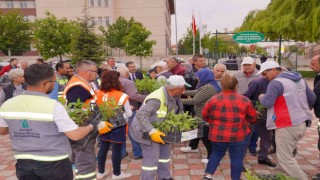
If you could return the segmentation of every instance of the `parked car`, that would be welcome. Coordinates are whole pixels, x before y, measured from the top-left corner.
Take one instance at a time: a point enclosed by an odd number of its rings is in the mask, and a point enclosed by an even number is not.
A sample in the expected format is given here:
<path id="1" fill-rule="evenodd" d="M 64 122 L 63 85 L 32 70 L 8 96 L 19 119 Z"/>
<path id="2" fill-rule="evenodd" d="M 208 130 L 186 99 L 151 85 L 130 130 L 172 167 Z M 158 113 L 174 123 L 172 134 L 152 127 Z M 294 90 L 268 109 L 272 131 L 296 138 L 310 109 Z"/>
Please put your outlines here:
<path id="1" fill-rule="evenodd" d="M 4 66 L 6 66 L 10 64 L 9 62 L 4 60 L 0 60 L 0 72 L 1 70 Z"/>
<path id="2" fill-rule="evenodd" d="M 126 62 L 125 60 L 116 60 L 115 66 L 118 67 L 125 66 Z M 135 63 L 137 69 L 140 69 L 140 65 L 137 63 Z"/>
<path id="3" fill-rule="evenodd" d="M 227 60 L 223 62 L 222 63 L 226 66 L 227 70 L 239 70 L 239 67 L 241 63 L 241 60 L 239 59 L 230 59 L 228 60 Z"/>

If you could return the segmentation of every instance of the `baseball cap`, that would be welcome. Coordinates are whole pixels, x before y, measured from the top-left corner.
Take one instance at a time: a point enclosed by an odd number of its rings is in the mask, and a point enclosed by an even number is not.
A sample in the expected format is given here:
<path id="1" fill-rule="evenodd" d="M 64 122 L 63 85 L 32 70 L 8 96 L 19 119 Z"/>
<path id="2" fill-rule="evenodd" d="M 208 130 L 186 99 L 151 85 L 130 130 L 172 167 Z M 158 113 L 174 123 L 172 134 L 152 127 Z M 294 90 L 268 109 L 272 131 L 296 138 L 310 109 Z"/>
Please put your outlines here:
<path id="1" fill-rule="evenodd" d="M 191 87 L 191 85 L 187 83 L 186 82 L 184 78 L 182 76 L 178 75 L 174 75 L 170 76 L 167 80 L 167 84 L 169 85 L 178 86 L 182 86 L 184 85 L 188 87 Z"/>
<path id="2" fill-rule="evenodd" d="M 253 64 L 254 63 L 254 59 L 251 57 L 245 57 L 242 62 L 241 65 L 248 64 Z"/>
<path id="3" fill-rule="evenodd" d="M 164 61 L 160 61 L 158 62 L 157 62 L 151 65 L 151 68 L 154 68 L 158 66 L 163 67 L 163 66 L 167 66 L 167 63 Z"/>
<path id="4" fill-rule="evenodd" d="M 280 67 L 280 66 L 277 62 L 273 61 L 267 61 L 263 63 L 262 62 L 260 69 L 260 71 L 256 74 L 261 74 L 262 72 L 266 70 Z"/>

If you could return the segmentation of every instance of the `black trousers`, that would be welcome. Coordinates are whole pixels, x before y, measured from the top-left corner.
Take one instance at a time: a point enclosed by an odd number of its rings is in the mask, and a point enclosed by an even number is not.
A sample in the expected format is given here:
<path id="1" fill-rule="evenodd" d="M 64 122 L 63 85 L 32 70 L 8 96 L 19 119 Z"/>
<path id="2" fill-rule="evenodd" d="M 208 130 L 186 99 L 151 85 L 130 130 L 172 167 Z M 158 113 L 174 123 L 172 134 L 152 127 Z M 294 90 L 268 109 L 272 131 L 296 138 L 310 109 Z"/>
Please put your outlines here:
<path id="1" fill-rule="evenodd" d="M 69 158 L 57 161 L 52 161 L 48 162 L 31 160 L 17 160 L 16 167 L 16 174 L 18 179 L 21 180 L 73 180 L 73 173 L 71 163 L 69 159 L 67 159 Z"/>
<path id="2" fill-rule="evenodd" d="M 201 139 L 206 148 L 207 152 L 207 158 L 208 160 L 212 151 L 211 141 L 208 139 L 209 133 L 209 128 L 208 126 L 204 126 L 203 129 L 203 136 L 202 138 L 198 138 L 196 139 L 190 140 L 189 147 L 191 147 L 191 149 L 197 149 L 199 144 L 200 140 Z"/>
<path id="3" fill-rule="evenodd" d="M 266 160 L 268 157 L 269 148 L 271 147 L 272 141 L 272 130 L 270 131 L 267 130 L 266 125 L 266 120 L 261 120 L 261 119 L 256 123 L 255 127 L 258 132 L 260 139 L 260 150 L 258 152 L 258 160 Z"/>

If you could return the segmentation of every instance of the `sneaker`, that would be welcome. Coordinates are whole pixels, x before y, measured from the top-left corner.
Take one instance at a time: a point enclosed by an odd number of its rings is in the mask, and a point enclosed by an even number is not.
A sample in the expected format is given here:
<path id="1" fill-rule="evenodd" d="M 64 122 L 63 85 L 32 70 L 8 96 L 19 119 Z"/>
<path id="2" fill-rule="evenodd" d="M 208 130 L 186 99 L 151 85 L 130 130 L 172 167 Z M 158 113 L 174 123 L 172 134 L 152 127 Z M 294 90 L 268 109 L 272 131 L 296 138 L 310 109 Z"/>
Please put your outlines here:
<path id="1" fill-rule="evenodd" d="M 112 175 L 112 179 L 118 180 L 123 179 L 124 179 L 128 178 L 132 176 L 132 174 L 128 174 L 123 172 L 121 172 L 121 174 L 117 176 L 116 175 Z"/>
<path id="2" fill-rule="evenodd" d="M 209 160 L 207 159 L 201 159 L 201 162 L 205 164 L 207 164 Z"/>
<path id="3" fill-rule="evenodd" d="M 185 147 L 181 147 L 180 150 L 183 152 L 190 153 L 188 152 L 192 153 L 196 153 L 199 152 L 198 149 L 191 149 L 191 147 L 189 146 Z"/>
<path id="4" fill-rule="evenodd" d="M 97 179 L 102 179 L 107 176 L 107 172 L 106 171 L 103 173 L 97 173 Z"/>
<path id="5" fill-rule="evenodd" d="M 202 176 L 202 180 L 213 180 L 211 176 Z"/>

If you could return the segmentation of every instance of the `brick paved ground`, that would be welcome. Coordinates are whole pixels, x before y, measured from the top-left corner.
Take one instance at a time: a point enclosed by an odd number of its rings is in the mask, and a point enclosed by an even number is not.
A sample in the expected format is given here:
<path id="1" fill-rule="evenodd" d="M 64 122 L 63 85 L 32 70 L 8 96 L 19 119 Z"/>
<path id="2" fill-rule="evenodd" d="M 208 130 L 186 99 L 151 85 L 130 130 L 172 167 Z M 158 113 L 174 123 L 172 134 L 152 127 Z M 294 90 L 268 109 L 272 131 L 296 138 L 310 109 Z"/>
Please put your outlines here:
<path id="1" fill-rule="evenodd" d="M 194 180 L 201 179 L 201 177 L 204 173 L 205 166 L 201 161 L 201 159 L 206 157 L 206 151 L 202 143 L 200 146 L 200 153 L 182 153 L 179 149 L 183 146 L 187 145 L 187 143 L 183 144 L 177 144 L 172 147 L 172 155 L 171 168 L 175 180 Z M 301 167 L 310 177 L 316 173 L 320 172 L 318 166 L 319 162 L 319 152 L 317 148 L 317 140 L 318 138 L 316 125 L 318 120 L 314 119 L 312 127 L 307 129 L 306 135 L 304 137 L 299 143 L 298 153 L 296 157 Z M 12 154 L 10 141 L 7 136 L 0 136 L 0 180 L 12 180 L 16 179 L 15 174 L 15 161 Z M 127 141 L 127 148 L 129 155 L 123 160 L 121 166 L 124 171 L 133 174 L 132 180 L 139 179 L 139 177 L 141 166 L 141 160 L 136 160 L 132 159 L 131 146 L 130 141 Z M 270 174 L 280 172 L 274 168 L 257 164 L 257 157 L 248 154 L 244 162 L 246 168 L 253 172 L 263 174 Z M 230 160 L 228 156 L 225 156 L 221 162 L 219 169 L 215 172 L 214 177 L 216 179 L 230 179 Z M 106 168 L 109 173 L 112 168 L 110 154 L 109 153 Z M 276 157 L 273 155 L 269 157 L 276 163 Z M 111 179 L 112 174 L 110 172 L 107 179 Z"/>
<path id="2" fill-rule="evenodd" d="M 206 152 L 205 148 L 201 143 L 200 153 L 182 153 L 179 149 L 183 146 L 187 145 L 187 143 L 177 144 L 172 147 L 172 154 L 171 169 L 175 180 L 194 180 L 201 179 L 201 177 L 204 173 L 205 166 L 201 161 L 201 159 L 206 157 Z M 318 141 L 317 126 L 318 120 L 314 117 L 312 127 L 308 128 L 304 138 L 299 142 L 298 153 L 296 158 L 303 170 L 308 174 L 309 178 L 320 171 L 318 167 L 319 162 L 319 152 L 317 148 L 317 139 Z M 15 161 L 12 154 L 10 141 L 7 136 L 0 136 L 0 180 L 12 180 L 17 179 L 15 175 Z M 121 166 L 124 171 L 134 174 L 130 180 L 138 180 L 141 167 L 141 160 L 136 160 L 132 159 L 131 146 L 130 141 L 127 141 L 127 148 L 129 155 L 123 160 Z M 263 174 L 267 174 L 284 173 L 268 166 L 257 164 L 257 157 L 248 154 L 244 162 L 246 168 L 255 173 Z M 230 160 L 228 156 L 225 156 L 221 162 L 221 163 L 214 175 L 214 179 L 230 179 Z M 111 179 L 112 174 L 110 172 L 112 167 L 111 162 L 110 154 L 109 152 L 106 169 L 109 173 L 106 179 Z M 273 155 L 269 157 L 276 163 L 276 157 Z M 244 174 L 242 174 L 243 178 Z"/>

